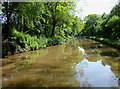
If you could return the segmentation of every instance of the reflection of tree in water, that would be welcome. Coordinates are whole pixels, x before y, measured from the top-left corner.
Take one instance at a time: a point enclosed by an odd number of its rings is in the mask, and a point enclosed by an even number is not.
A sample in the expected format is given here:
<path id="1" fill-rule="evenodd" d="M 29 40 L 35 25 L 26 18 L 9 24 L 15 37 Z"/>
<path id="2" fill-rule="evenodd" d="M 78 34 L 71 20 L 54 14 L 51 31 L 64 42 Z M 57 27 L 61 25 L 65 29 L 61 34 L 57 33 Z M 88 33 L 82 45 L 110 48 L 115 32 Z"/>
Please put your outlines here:
<path id="1" fill-rule="evenodd" d="M 44 56 L 50 53 L 55 53 L 55 55 L 53 55 L 56 60 L 58 60 L 58 64 L 61 63 L 60 65 L 63 65 L 62 68 L 61 66 L 56 67 L 57 63 L 54 67 L 54 65 L 47 65 L 49 64 L 43 65 L 46 67 L 43 67 L 43 72 L 41 69 L 42 67 L 36 69 L 36 74 L 33 75 L 38 76 L 37 74 L 41 73 L 41 74 L 49 83 L 49 78 L 52 82 L 53 78 L 54 78 L 55 83 L 57 80 L 57 82 L 59 81 L 58 85 L 60 86 L 60 82 L 62 85 L 63 83 L 65 87 L 66 85 L 66 81 L 71 81 L 67 83 L 69 84 L 70 83 L 71 85 L 68 86 L 72 86 L 72 84 L 75 86 L 78 87 L 78 86 L 83 87 L 92 87 L 92 86 L 89 81 L 90 79 L 86 78 L 84 74 L 85 73 L 85 69 L 83 69 L 88 67 L 88 63 L 86 62 L 82 62 L 86 55 L 81 55 L 83 54 L 79 52 L 78 46 L 83 47 L 82 46 L 82 45 L 80 46 L 80 43 L 76 41 L 72 41 L 68 44 L 52 47 L 39 51 L 32 52 L 27 54 L 19 55 L 19 59 L 18 57 L 19 62 L 15 64 L 16 66 L 16 70 L 23 69 L 27 66 L 35 61 L 39 61 L 41 56 Z M 86 59 L 90 62 L 97 62 L 97 61 L 102 59 L 102 60 L 103 65 L 109 65 L 111 66 L 111 70 L 114 69 L 115 71 L 116 72 L 112 71 L 116 74 L 117 71 L 118 73 L 118 65 L 115 64 L 118 63 L 118 62 L 115 57 L 111 58 L 105 58 L 105 56 L 102 58 L 99 54 L 102 52 L 98 49 L 94 49 L 96 51 L 93 53 L 92 49 L 89 51 L 92 51 L 91 55 L 94 55 Z M 71 72 L 75 74 L 72 75 L 75 75 L 75 78 L 69 74 L 69 67 L 70 69 L 72 65 L 73 67 L 73 71 Z M 39 78 L 38 77 L 34 77 L 36 78 L 35 81 L 39 80 Z M 109 82 L 113 85 L 114 85 L 114 81 Z M 35 79 L 31 80 L 30 81 L 30 82 L 34 80 Z M 63 81 L 61 83 L 61 80 L 65 80 Z M 25 78 L 29 78 L 29 76 Z M 64 65 L 64 68 L 63 70 L 63 67 Z M 38 72 L 37 72 L 38 70 L 40 71 Z M 89 55 L 88 53 L 87 55 Z M 47 63 L 46 61 L 45 63 Z M 44 78 L 43 80 L 45 80 Z M 70 82 L 74 82 L 72 83 Z M 59 69 L 60 68 L 62 69 Z M 47 75 L 44 75 L 45 74 Z M 46 84 L 46 81 L 45 82 Z"/>
<path id="2" fill-rule="evenodd" d="M 85 56 L 86 55 L 83 55 L 82 51 L 81 53 L 78 47 L 80 47 L 82 50 L 82 45 L 80 45 L 80 42 L 79 44 L 78 39 L 76 42 L 72 41 L 72 43 L 71 41 L 69 46 L 66 46 L 67 50 L 66 54 L 67 52 L 68 55 L 67 56 L 73 55 L 70 57 L 74 57 L 71 59 L 74 59 L 73 64 L 74 62 L 74 64 L 71 69 L 72 69 L 72 72 L 74 76 L 75 74 L 75 79 L 73 81 L 74 86 L 78 86 L 79 85 L 81 87 L 92 87 L 92 85 L 88 83 L 88 80 L 90 79 L 86 78 L 85 79 L 84 73 L 84 69 L 82 68 L 87 68 L 88 67 L 88 63 L 87 62 L 83 62 L 82 61 L 84 60 Z M 82 62 L 81 64 L 80 62 L 81 62 Z"/>
<path id="3" fill-rule="evenodd" d="M 77 62 L 77 59 L 78 61 L 83 60 L 84 56 L 84 54 L 83 56 L 81 52 L 79 52 L 78 45 L 79 47 L 79 43 L 76 39 L 74 42 L 74 40 L 70 42 L 64 45 L 63 44 L 60 48 L 61 54 L 61 56 L 62 54 L 65 60 L 70 60 L 74 62 L 72 63 Z"/>
<path id="4" fill-rule="evenodd" d="M 117 78 L 120 76 L 119 74 L 119 70 L 120 71 L 118 67 L 120 65 L 118 63 L 120 59 L 118 58 L 113 57 L 109 57 L 105 59 L 102 59 L 102 63 L 105 67 L 107 65 L 111 67 L 112 68 L 110 68 L 113 73 L 114 73 Z"/>
<path id="5" fill-rule="evenodd" d="M 94 48 L 92 47 L 91 49 L 88 47 L 87 48 L 85 44 L 85 46 L 82 44 L 77 44 L 77 46 L 83 47 L 85 50 L 87 54 L 86 57 L 85 56 L 81 56 L 80 54 L 78 55 L 82 57 L 78 57 L 79 61 L 78 63 L 76 63 L 76 67 L 73 68 L 73 70 L 75 73 L 76 80 L 73 82 L 77 81 L 77 82 L 80 86 L 81 87 L 91 87 L 91 84 L 89 84 L 89 79 L 87 78 L 85 78 L 84 73 L 84 68 L 87 67 L 87 61 L 86 64 L 82 65 L 84 63 L 79 63 L 81 61 L 85 58 L 89 61 L 90 62 L 96 62 L 101 60 L 101 64 L 104 66 L 108 65 L 108 67 L 109 65 L 112 72 L 113 72 L 115 76 L 112 76 L 111 78 L 111 82 L 110 80 L 111 87 L 115 87 L 118 86 L 114 84 L 118 84 L 113 80 L 117 78 L 116 77 L 120 76 L 118 73 L 119 69 L 118 71 L 118 63 L 120 59 L 119 57 L 118 59 L 118 52 L 116 55 L 116 52 L 113 53 L 115 54 L 111 54 L 111 52 L 109 55 L 109 51 L 113 50 L 111 51 L 117 51 L 106 46 L 99 44 L 91 45 L 95 47 Z M 79 66 L 77 69 L 78 64 Z M 88 45 L 89 46 L 91 47 L 92 46 Z M 84 42 L 79 42 L 82 43 Z M 87 49 L 88 48 L 90 49 Z"/>
<path id="6" fill-rule="evenodd" d="M 75 75 L 76 78 L 72 80 L 73 84 L 73 86 L 79 87 L 77 86 L 84 87 L 91 87 L 91 86 L 88 82 L 88 78 L 83 78 L 84 76 L 84 69 L 82 68 L 87 68 L 87 62 L 81 63 L 84 65 L 79 65 L 80 63 L 79 62 L 84 60 L 85 56 L 86 55 L 81 54 L 83 53 L 78 51 L 81 51 L 77 48 L 79 47 L 79 42 L 77 41 L 72 41 L 68 44 L 66 44 L 61 46 L 59 51 L 62 51 L 60 52 L 62 56 L 63 55 L 64 60 L 70 60 L 66 62 L 69 63 L 67 62 L 72 62 L 71 67 L 72 65 L 71 69 L 73 70 L 70 72 L 74 75 Z"/>
<path id="7" fill-rule="evenodd" d="M 119 67 L 118 69 L 119 64 L 118 64 L 120 60 L 120 52 L 115 49 L 111 48 L 110 48 L 107 46 L 100 44 L 98 44 L 92 43 L 95 44 L 87 48 L 88 50 L 87 49 L 87 54 L 86 58 L 91 62 L 96 62 L 100 60 L 103 60 L 101 62 L 103 66 L 106 66 L 107 65 L 111 67 L 112 68 L 110 68 L 113 73 L 114 73 L 117 78 L 118 76 L 119 78 L 120 74 L 118 74 L 120 71 Z M 83 44 L 83 48 L 86 48 L 84 46 Z M 89 43 L 88 47 L 90 45 Z"/>
<path id="8" fill-rule="evenodd" d="M 21 61 L 15 64 L 16 68 L 15 71 L 22 69 L 28 66 L 35 61 L 35 60 L 38 56 L 42 56 L 47 54 L 48 52 L 46 48 L 45 50 L 41 50 L 31 51 L 31 54 L 29 51 L 28 53 L 19 55 L 17 60 L 21 60 Z"/>
<path id="9" fill-rule="evenodd" d="M 76 80 L 73 81 L 76 85 L 76 81 L 77 81 L 77 85 L 79 85 L 81 87 L 92 87 L 91 83 L 90 85 L 88 81 L 90 80 L 87 78 L 85 78 L 84 73 L 84 69 L 82 68 L 87 68 L 88 67 L 88 63 L 87 62 L 84 62 L 76 64 L 75 68 L 73 68 L 73 72 L 74 70 Z"/>

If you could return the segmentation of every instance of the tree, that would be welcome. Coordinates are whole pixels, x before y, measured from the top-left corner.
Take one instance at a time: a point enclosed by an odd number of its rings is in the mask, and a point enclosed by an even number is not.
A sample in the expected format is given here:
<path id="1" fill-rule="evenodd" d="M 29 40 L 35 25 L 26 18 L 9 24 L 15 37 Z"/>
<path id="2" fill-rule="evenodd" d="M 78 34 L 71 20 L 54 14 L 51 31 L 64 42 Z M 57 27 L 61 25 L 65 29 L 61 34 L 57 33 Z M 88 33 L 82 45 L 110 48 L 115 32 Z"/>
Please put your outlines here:
<path id="1" fill-rule="evenodd" d="M 102 19 L 101 15 L 93 14 L 89 14 L 91 15 L 86 16 L 84 20 L 85 24 L 85 27 L 82 31 L 83 34 L 86 35 L 90 36 L 93 35 L 91 36 L 96 35 L 97 32 L 95 28 L 101 21 Z"/>
<path id="2" fill-rule="evenodd" d="M 4 29 L 6 31 L 6 36 L 4 37 L 9 38 L 9 36 L 11 36 L 10 32 L 11 33 L 11 29 L 10 29 L 12 27 L 11 25 L 12 25 L 10 22 L 11 18 L 14 17 L 14 10 L 15 10 L 15 8 L 17 8 L 18 5 L 19 3 L 16 3 L 16 2 L 15 3 L 11 3 L 11 2 L 3 2 L 2 6 L 3 6 L 3 9 L 2 12 L 3 12 L 3 16 L 5 18 L 6 16 L 7 20 L 5 22 L 8 22 L 6 23 L 6 28 Z M 11 27 L 10 26 L 11 26 Z"/>

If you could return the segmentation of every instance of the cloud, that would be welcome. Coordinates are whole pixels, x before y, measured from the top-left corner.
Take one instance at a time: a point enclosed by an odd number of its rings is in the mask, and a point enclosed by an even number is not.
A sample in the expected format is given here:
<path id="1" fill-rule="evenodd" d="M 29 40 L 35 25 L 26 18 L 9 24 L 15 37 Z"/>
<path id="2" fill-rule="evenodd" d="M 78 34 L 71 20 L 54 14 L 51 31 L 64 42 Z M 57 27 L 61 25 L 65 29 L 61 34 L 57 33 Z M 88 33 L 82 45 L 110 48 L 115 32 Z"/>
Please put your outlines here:
<path id="1" fill-rule="evenodd" d="M 76 5 L 76 11 L 77 11 L 76 15 L 82 18 L 83 18 L 88 15 L 91 14 L 98 14 L 102 15 L 104 12 L 108 14 L 109 12 L 110 14 L 110 12 L 113 7 L 114 6 L 115 6 L 118 1 L 119 0 L 85 0 L 87 1 L 83 0 L 81 0 L 77 2 Z"/>

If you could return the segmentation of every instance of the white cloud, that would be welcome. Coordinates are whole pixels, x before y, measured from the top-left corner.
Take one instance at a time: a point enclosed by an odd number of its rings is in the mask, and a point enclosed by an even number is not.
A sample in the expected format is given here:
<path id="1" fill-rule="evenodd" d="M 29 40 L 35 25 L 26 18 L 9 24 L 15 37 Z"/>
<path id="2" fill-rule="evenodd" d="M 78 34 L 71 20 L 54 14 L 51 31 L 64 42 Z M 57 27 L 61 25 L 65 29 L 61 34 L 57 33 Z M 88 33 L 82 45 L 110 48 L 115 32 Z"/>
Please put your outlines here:
<path id="1" fill-rule="evenodd" d="M 77 11 L 76 15 L 82 18 L 83 18 L 89 14 L 98 14 L 102 15 L 104 12 L 108 14 L 111 10 L 113 6 L 115 6 L 118 1 L 119 0 L 79 0 L 76 4 L 76 11 Z"/>

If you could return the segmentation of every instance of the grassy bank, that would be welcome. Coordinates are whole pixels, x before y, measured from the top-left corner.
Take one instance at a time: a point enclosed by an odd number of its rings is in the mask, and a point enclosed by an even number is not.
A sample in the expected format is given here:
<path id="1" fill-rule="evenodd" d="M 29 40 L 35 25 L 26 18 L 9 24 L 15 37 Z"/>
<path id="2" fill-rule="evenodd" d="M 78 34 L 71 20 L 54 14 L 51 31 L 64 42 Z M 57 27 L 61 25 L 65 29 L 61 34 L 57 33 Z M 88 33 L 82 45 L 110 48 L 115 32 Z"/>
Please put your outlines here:
<path id="1" fill-rule="evenodd" d="M 88 38 L 92 39 L 96 41 L 98 41 L 105 44 L 109 45 L 115 48 L 120 49 L 120 41 L 111 40 L 106 38 L 99 37 L 95 36 L 86 36 L 86 38 Z"/>
<path id="2" fill-rule="evenodd" d="M 12 54 L 20 53 L 28 51 L 39 50 L 37 49 L 45 48 L 49 46 L 58 45 L 62 44 L 67 41 L 69 41 L 74 37 L 64 38 L 60 36 L 55 36 L 51 38 L 49 37 L 50 38 L 42 37 L 32 36 L 28 34 L 26 34 L 22 32 L 20 32 L 15 29 L 14 29 L 12 33 L 12 37 L 8 38 L 10 39 L 3 40 L 2 51 L 2 58 L 6 57 L 7 56 L 14 55 Z"/>

